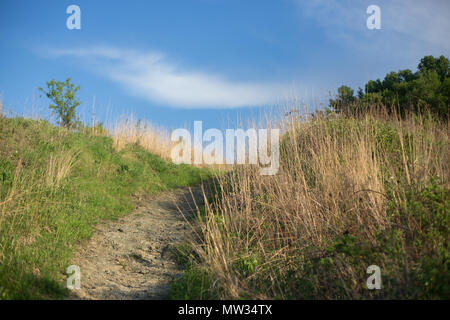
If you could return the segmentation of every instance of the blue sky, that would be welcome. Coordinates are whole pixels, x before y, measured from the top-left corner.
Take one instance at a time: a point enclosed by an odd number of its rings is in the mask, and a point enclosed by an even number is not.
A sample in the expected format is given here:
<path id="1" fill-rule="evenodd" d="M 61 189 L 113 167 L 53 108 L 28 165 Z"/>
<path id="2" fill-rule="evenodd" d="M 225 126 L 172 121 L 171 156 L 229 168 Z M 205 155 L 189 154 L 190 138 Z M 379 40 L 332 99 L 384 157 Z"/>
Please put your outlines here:
<path id="1" fill-rule="evenodd" d="M 303 0 L 193 0 L 167 1 L 43 0 L 0 0 L 0 93 L 5 109 L 18 113 L 48 114 L 48 101 L 36 89 L 50 79 L 63 80 L 68 77 L 81 86 L 80 97 L 82 104 L 79 111 L 83 119 L 89 119 L 94 95 L 96 117 L 103 120 L 129 113 L 163 126 L 174 128 L 192 125 L 194 120 L 204 120 L 204 127 L 223 127 L 230 121 L 256 116 L 267 108 L 286 105 L 294 97 L 302 102 L 323 101 L 343 83 L 355 89 L 371 79 L 382 78 L 388 71 L 409 68 L 414 70 L 423 55 L 450 56 L 449 23 L 450 2 L 445 0 L 418 1 L 414 0 Z M 366 28 L 367 7 L 373 3 L 381 8 L 381 30 L 370 30 Z M 81 8 L 81 30 L 68 30 L 66 8 L 73 3 Z"/>

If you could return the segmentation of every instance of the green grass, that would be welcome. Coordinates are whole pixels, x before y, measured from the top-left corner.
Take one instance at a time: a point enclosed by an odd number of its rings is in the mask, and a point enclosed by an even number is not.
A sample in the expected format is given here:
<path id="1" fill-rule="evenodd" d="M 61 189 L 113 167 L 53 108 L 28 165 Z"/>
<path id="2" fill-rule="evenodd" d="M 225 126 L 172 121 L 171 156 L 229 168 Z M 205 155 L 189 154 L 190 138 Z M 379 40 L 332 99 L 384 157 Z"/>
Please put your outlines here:
<path id="1" fill-rule="evenodd" d="M 178 264 L 183 270 L 182 277 L 174 279 L 170 282 L 170 290 L 169 299 L 176 300 L 208 300 L 219 299 L 220 295 L 213 288 L 213 274 L 206 269 L 199 267 L 199 259 L 195 254 L 195 252 L 190 244 L 185 243 L 176 247 L 173 251 L 173 253 Z"/>
<path id="2" fill-rule="evenodd" d="M 132 196 L 137 193 L 153 193 L 180 187 L 198 184 L 204 178 L 208 177 L 209 171 L 185 165 L 176 165 L 163 160 L 159 157 L 148 152 L 138 145 L 129 145 L 119 152 L 114 148 L 112 139 L 106 136 L 96 136 L 83 132 L 73 132 L 53 126 L 45 121 L 37 121 L 20 118 L 6 118 L 0 117 L 0 299 L 45 299 L 64 298 L 68 292 L 65 288 L 65 270 L 70 264 L 70 260 L 78 245 L 83 244 L 92 234 L 93 228 L 100 220 L 115 220 L 129 213 L 134 209 Z M 60 159 L 60 166 L 68 165 L 70 159 L 73 163 L 67 173 L 59 180 L 54 178 L 49 167 L 52 159 Z"/>

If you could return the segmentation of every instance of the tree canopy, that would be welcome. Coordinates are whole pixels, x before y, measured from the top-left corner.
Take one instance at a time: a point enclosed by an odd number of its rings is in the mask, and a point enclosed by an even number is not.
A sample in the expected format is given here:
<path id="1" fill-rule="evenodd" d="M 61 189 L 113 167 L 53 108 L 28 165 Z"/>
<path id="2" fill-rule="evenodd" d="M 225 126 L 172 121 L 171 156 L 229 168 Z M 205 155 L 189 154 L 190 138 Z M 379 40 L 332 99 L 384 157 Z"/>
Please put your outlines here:
<path id="1" fill-rule="evenodd" d="M 369 80 L 365 85 L 364 90 L 359 88 L 357 97 L 353 96 L 354 91 L 350 87 L 343 85 L 338 89 L 338 94 L 335 100 L 330 99 L 330 108 L 335 111 L 340 112 L 364 111 L 374 105 L 383 104 L 391 111 L 395 110 L 401 114 L 407 111 L 417 112 L 419 111 L 429 111 L 439 117 L 447 118 L 449 114 L 450 92 L 450 62 L 446 57 L 442 56 L 438 58 L 431 56 L 426 56 L 420 60 L 416 72 L 406 69 L 397 72 L 393 71 L 387 74 L 383 80 Z"/>

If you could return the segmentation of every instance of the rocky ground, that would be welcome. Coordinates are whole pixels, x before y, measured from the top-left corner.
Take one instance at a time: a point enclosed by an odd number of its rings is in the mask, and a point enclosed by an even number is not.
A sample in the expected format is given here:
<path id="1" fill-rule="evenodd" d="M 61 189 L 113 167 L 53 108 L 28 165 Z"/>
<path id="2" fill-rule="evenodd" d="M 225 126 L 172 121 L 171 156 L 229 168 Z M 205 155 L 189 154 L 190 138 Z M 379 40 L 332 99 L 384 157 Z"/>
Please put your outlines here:
<path id="1" fill-rule="evenodd" d="M 172 278 L 180 275 L 181 271 L 174 260 L 171 248 L 191 237 L 193 232 L 187 218 L 195 213 L 195 203 L 201 203 L 203 199 L 201 187 L 180 189 L 155 195 L 136 198 L 136 210 L 131 214 L 115 222 L 101 223 L 87 245 L 80 248 L 72 263 L 80 267 L 81 275 L 81 289 L 72 291 L 71 299 L 163 299 L 167 297 L 169 290 L 169 283 Z"/>

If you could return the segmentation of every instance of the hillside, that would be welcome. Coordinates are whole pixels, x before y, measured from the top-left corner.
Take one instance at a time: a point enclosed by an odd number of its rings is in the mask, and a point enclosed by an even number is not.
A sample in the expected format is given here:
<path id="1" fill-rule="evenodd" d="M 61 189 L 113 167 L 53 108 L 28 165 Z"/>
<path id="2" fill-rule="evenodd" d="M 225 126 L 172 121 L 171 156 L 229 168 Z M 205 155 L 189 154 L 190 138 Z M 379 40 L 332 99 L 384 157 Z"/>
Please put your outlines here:
<path id="1" fill-rule="evenodd" d="M 184 274 L 170 283 L 170 297 L 176 299 L 399 299 L 448 299 L 450 292 L 448 239 L 450 222 L 450 142 L 448 121 L 428 115 L 407 114 L 401 117 L 374 107 L 371 113 L 355 114 L 318 114 L 310 118 L 291 113 L 281 124 L 283 131 L 280 148 L 280 172 L 274 176 L 261 176 L 256 166 L 238 165 L 226 174 L 217 176 L 210 195 L 196 195 L 208 200 L 193 219 L 197 237 L 185 237 L 179 232 L 173 258 L 163 258 L 166 244 L 173 243 L 170 232 L 154 233 L 152 241 L 160 247 L 143 253 L 138 244 L 162 216 L 146 219 L 147 208 L 170 212 L 168 205 L 153 204 L 135 211 L 136 197 L 196 184 L 211 176 L 211 171 L 186 165 L 175 165 L 147 151 L 139 140 L 124 136 L 119 144 L 104 129 L 83 128 L 73 131 L 53 126 L 46 121 L 0 117 L 0 293 L 2 299 L 47 299 L 67 297 L 65 269 L 81 245 L 104 255 L 98 260 L 95 253 L 81 258 L 90 268 L 89 276 L 97 281 L 89 284 L 85 297 L 145 297 L 150 287 L 139 287 L 142 281 L 151 282 L 153 277 L 135 273 L 133 267 L 145 273 L 153 267 L 142 262 L 158 261 L 161 278 L 169 279 L 165 264 L 176 258 Z M 126 291 L 96 292 L 96 288 L 109 288 L 108 281 L 97 270 L 97 263 L 120 260 L 122 256 L 127 257 L 122 273 L 132 272 L 133 277 L 116 279 Z M 381 269 L 382 290 L 367 290 L 368 267 L 374 265 Z M 117 221 L 101 228 L 106 232 L 90 241 L 95 226 L 101 221 Z M 104 237 L 105 233 L 123 242 L 124 250 L 116 250 Z M 118 227 L 123 221 L 131 221 L 129 226 Z M 161 225 L 173 224 L 170 216 Z M 135 210 L 134 215 L 121 219 Z"/>
<path id="2" fill-rule="evenodd" d="M 85 243 L 91 236 L 95 225 L 103 220 L 116 220 L 134 210 L 133 195 L 150 194 L 174 188 L 198 184 L 203 177 L 207 177 L 209 171 L 185 165 L 174 165 L 147 151 L 137 143 L 122 145 L 119 151 L 114 142 L 104 129 L 101 134 L 93 134 L 91 128 L 72 131 L 54 126 L 46 121 L 4 117 L 0 115 L 0 299 L 24 299 L 63 298 L 69 293 L 65 287 L 65 271 L 77 245 Z"/>
<path id="3" fill-rule="evenodd" d="M 229 174 L 220 178 L 216 184 L 216 196 L 211 198 L 199 216 L 197 227 L 203 239 L 180 251 L 180 260 L 186 268 L 184 278 L 172 285 L 172 297 L 176 299 L 203 299 L 207 298 L 240 299 L 447 299 L 450 295 L 449 249 L 450 207 L 450 141 L 448 120 L 439 121 L 428 115 L 409 114 L 401 118 L 374 107 L 370 113 L 345 115 L 333 113 L 306 118 L 290 115 L 284 123 L 285 133 L 281 142 L 280 172 L 274 176 L 261 176 L 258 169 L 250 166 L 238 166 Z M 382 290 L 368 290 L 367 282 L 372 265 L 379 267 Z"/>

